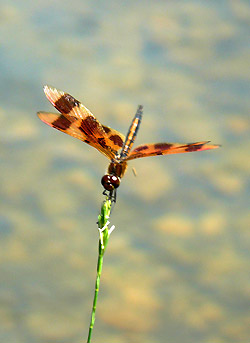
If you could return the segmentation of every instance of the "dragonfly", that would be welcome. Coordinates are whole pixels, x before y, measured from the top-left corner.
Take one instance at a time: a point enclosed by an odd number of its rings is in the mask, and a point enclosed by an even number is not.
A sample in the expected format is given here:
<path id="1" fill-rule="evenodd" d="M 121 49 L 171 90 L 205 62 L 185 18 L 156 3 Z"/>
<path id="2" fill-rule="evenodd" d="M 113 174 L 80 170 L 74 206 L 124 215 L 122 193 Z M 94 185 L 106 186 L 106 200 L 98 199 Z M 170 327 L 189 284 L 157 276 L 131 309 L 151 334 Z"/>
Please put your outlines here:
<path id="1" fill-rule="evenodd" d="M 45 85 L 44 91 L 47 98 L 51 103 L 60 113 L 41 112 L 37 113 L 39 118 L 48 125 L 58 130 L 76 138 L 86 143 L 95 148 L 109 159 L 110 161 L 107 171 L 101 180 L 104 190 L 104 194 L 108 196 L 110 200 L 116 201 L 116 191 L 120 184 L 121 179 L 124 175 L 127 169 L 127 165 L 128 161 L 144 157 L 201 151 L 214 149 L 220 147 L 217 145 L 207 144 L 211 141 L 203 141 L 192 143 L 169 143 L 169 142 L 145 144 L 140 145 L 132 149 L 142 118 L 143 110 L 143 106 L 139 105 L 130 126 L 126 137 L 119 132 L 107 126 L 101 124 L 89 110 L 84 105 L 69 94 L 52 87 Z"/>

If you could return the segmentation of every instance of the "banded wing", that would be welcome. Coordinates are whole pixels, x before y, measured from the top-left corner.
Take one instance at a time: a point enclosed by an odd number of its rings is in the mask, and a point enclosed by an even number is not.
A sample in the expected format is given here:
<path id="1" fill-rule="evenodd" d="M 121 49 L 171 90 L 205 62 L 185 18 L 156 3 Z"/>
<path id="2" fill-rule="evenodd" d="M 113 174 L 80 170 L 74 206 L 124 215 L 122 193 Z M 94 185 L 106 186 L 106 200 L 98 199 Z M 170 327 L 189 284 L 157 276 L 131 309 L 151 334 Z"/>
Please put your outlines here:
<path id="1" fill-rule="evenodd" d="M 44 122 L 50 126 L 81 140 L 94 147 L 110 159 L 114 158 L 117 152 L 123 145 L 124 137 L 121 133 L 106 126 L 100 124 L 90 111 L 77 100 L 67 93 L 65 93 L 49 86 L 45 86 L 44 91 L 48 99 L 52 104 L 61 114 L 56 114 L 44 112 L 38 112 L 38 117 Z"/>
<path id="2" fill-rule="evenodd" d="M 141 145 L 137 147 L 133 150 L 132 151 L 125 160 L 126 161 L 144 157 L 162 155 L 171 154 L 182 153 L 207 150 L 214 149 L 219 147 L 219 145 L 214 145 L 206 144 L 210 142 L 211 141 L 204 141 L 202 142 L 198 142 L 185 144 L 173 143 L 163 143 L 147 144 Z"/>

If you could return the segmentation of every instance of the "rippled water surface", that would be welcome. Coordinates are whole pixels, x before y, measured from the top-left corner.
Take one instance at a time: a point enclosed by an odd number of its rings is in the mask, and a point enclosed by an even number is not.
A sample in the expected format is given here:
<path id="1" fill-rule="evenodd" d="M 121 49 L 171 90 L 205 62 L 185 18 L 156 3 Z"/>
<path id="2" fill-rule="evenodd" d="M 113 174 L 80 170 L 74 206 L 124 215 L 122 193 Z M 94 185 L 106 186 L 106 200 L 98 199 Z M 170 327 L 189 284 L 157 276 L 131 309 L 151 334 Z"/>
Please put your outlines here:
<path id="1" fill-rule="evenodd" d="M 100 181 L 108 162 L 99 152 L 85 144 L 46 126 L 36 117 L 36 111 L 53 111 L 43 92 L 42 85 L 48 84 L 70 93 L 91 110 L 103 124 L 111 126 L 125 134 L 139 103 L 144 104 L 144 115 L 136 143 L 173 141 L 186 142 L 207 140 L 222 144 L 222 149 L 197 153 L 150 158 L 132 161 L 119 189 L 117 202 L 110 221 L 116 226 L 106 253 L 93 342 L 222 343 L 247 343 L 249 339 L 249 229 L 250 225 L 249 204 L 249 126 L 249 31 L 250 7 L 247 1 L 70 1 L 12 1 L 2 0 L 0 4 L 0 173 L 1 177 L 0 190 L 0 341 L 15 343 L 69 343 L 86 341 L 95 277 L 98 235 L 96 221 L 103 197 Z M 137 177 L 133 177 L 132 166 L 137 169 Z"/>

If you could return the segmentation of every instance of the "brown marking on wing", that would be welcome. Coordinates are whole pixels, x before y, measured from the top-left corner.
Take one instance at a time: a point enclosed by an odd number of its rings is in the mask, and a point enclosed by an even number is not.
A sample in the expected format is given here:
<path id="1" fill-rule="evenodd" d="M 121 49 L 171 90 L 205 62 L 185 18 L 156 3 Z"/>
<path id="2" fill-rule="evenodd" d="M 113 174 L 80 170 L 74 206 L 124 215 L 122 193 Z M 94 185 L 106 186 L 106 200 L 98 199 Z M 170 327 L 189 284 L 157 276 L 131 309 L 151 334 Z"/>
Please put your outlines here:
<path id="1" fill-rule="evenodd" d="M 57 128 L 63 130 L 61 131 L 66 131 L 70 126 L 72 123 L 73 122 L 65 117 L 66 116 L 60 115 L 56 120 L 51 123 L 54 128 Z"/>
<path id="2" fill-rule="evenodd" d="M 201 148 L 205 145 L 201 143 L 202 144 L 191 145 L 193 144 L 188 145 L 185 149 L 185 152 L 191 152 L 198 151 L 202 149 L 202 150 L 206 150 L 205 148 L 203 149 Z"/>
<path id="3" fill-rule="evenodd" d="M 108 147 L 107 142 L 104 138 L 98 138 L 98 142 L 104 149 L 108 149 L 109 145 Z"/>
<path id="4" fill-rule="evenodd" d="M 54 106 L 58 111 L 64 114 L 69 114 L 72 110 L 74 107 L 78 107 L 80 106 L 80 102 L 74 98 L 69 94 L 65 93 L 56 101 L 55 100 Z"/>
<path id="5" fill-rule="evenodd" d="M 148 148 L 148 145 L 141 145 L 137 147 L 136 150 L 138 152 L 145 150 L 149 149 Z"/>
<path id="6" fill-rule="evenodd" d="M 109 136 L 109 140 L 110 140 L 116 145 L 121 148 L 123 145 L 123 141 L 121 137 L 119 136 L 121 135 L 113 134 L 115 135 L 111 135 Z"/>
<path id="7" fill-rule="evenodd" d="M 44 89 L 45 94 L 48 99 L 55 108 L 60 112 L 65 115 L 74 117 L 78 119 L 79 120 L 83 120 L 87 118 L 88 117 L 90 117 L 98 123 L 97 127 L 99 135 L 100 134 L 105 134 L 105 132 L 102 126 L 97 120 L 91 112 L 77 100 L 69 94 L 52 87 L 48 86 L 45 86 Z"/>
<path id="8" fill-rule="evenodd" d="M 155 149 L 158 149 L 163 150 L 171 148 L 173 144 L 171 143 L 155 143 L 154 146 Z"/>
<path id="9" fill-rule="evenodd" d="M 81 130 L 93 138 L 97 137 L 96 132 L 98 129 L 98 123 L 96 119 L 91 116 L 87 116 L 86 118 L 81 121 L 79 128 Z"/>
<path id="10" fill-rule="evenodd" d="M 107 134 L 111 131 L 111 128 L 110 128 L 106 126 L 102 125 L 102 126 L 104 130 Z"/>
<path id="11" fill-rule="evenodd" d="M 206 144 L 210 142 L 209 141 L 205 141 L 203 142 L 199 142 L 186 144 L 172 143 L 158 143 L 143 145 L 136 147 L 129 155 L 125 160 L 126 161 L 138 158 L 161 155 L 181 153 L 191 152 L 196 151 L 200 151 L 214 149 L 219 147 L 219 145 L 214 145 Z"/>
<path id="12" fill-rule="evenodd" d="M 38 116 L 43 122 L 52 127 L 58 130 L 76 138 L 89 144 L 95 147 L 94 142 L 90 140 L 88 136 L 81 131 L 76 125 L 78 122 L 76 118 L 72 117 L 68 117 L 61 114 L 52 113 L 44 112 L 37 112 Z"/>
<path id="13" fill-rule="evenodd" d="M 117 152 L 123 145 L 124 139 L 125 141 L 125 136 L 119 132 L 118 131 L 106 126 L 102 125 L 104 130 L 106 133 L 109 139 L 112 143 L 110 143 Z"/>
<path id="14" fill-rule="evenodd" d="M 43 111 L 38 113 L 39 118 L 49 125 L 57 129 L 81 140 L 87 142 L 98 150 L 110 159 L 114 158 L 117 152 L 121 147 L 121 141 L 124 142 L 124 136 L 117 131 L 100 124 L 90 111 L 77 100 L 69 94 L 48 86 L 44 86 L 44 91 L 48 99 L 56 109 L 60 111 L 62 115 L 54 115 L 50 113 L 46 115 Z M 116 140 L 112 136 L 117 136 Z M 108 139 L 111 135 L 112 139 Z"/>

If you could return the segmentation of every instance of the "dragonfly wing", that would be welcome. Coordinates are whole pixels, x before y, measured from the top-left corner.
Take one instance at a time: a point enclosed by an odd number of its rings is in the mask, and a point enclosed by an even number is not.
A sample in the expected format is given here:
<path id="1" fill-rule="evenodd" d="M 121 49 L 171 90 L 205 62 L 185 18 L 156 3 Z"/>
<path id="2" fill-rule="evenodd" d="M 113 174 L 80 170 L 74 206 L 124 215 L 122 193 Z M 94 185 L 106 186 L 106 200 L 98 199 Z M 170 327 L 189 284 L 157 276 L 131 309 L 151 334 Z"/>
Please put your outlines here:
<path id="1" fill-rule="evenodd" d="M 37 113 L 38 117 L 45 123 L 50 126 L 58 130 L 74 137 L 88 144 L 90 144 L 89 137 L 82 132 L 77 125 L 77 121 L 75 117 L 70 117 L 65 115 L 55 113 L 43 112 L 42 111 Z"/>
<path id="2" fill-rule="evenodd" d="M 77 100 L 69 94 L 48 86 L 44 86 L 44 91 L 48 99 L 52 104 L 62 115 L 43 112 L 38 113 L 39 118 L 48 125 L 79 139 L 93 146 L 110 159 L 113 159 L 117 152 L 123 146 L 124 137 L 118 132 L 100 124 L 99 122 L 90 111 Z"/>
<path id="3" fill-rule="evenodd" d="M 204 141 L 202 142 L 198 142 L 185 144 L 175 143 L 159 143 L 147 144 L 141 145 L 132 150 L 128 157 L 125 159 L 126 161 L 144 157 L 170 154 L 183 153 L 198 151 L 202 151 L 207 150 L 214 149 L 219 147 L 219 145 L 213 145 L 207 144 L 210 142 L 208 141 Z"/>

